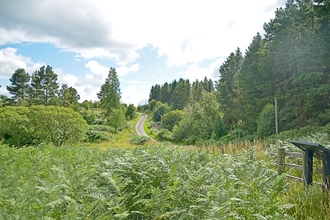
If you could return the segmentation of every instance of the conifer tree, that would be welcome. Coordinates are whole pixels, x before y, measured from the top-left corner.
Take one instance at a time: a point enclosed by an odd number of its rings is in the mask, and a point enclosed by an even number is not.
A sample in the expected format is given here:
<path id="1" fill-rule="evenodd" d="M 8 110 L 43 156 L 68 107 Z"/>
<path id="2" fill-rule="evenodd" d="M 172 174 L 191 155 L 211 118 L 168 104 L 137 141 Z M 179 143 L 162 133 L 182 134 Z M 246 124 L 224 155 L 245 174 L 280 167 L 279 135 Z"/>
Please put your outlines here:
<path id="1" fill-rule="evenodd" d="M 118 78 L 117 73 L 115 68 L 111 67 L 109 71 L 108 76 L 105 81 L 106 82 L 102 85 L 99 93 L 97 93 L 97 96 L 100 101 L 101 105 L 102 108 L 106 110 L 106 116 L 109 116 L 113 109 L 118 109 L 121 107 L 120 102 L 121 96 L 120 87 L 120 83 Z"/>
<path id="2" fill-rule="evenodd" d="M 25 72 L 25 70 L 20 68 L 16 70 L 10 79 L 11 85 L 12 86 L 6 86 L 7 89 L 11 95 L 13 95 L 11 99 L 14 101 L 27 101 L 28 97 L 29 84 L 30 78 L 29 74 Z"/>

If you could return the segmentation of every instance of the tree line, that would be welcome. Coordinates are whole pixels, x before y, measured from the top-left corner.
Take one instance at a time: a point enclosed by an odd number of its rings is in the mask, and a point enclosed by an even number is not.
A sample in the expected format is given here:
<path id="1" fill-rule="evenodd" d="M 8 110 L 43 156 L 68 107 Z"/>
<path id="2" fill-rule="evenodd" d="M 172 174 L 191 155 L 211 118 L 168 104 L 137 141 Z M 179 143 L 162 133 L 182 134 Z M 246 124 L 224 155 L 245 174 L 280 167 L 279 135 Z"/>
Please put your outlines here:
<path id="1" fill-rule="evenodd" d="M 257 33 L 243 55 L 239 47 L 226 58 L 219 68 L 219 79 L 215 81 L 214 86 L 215 90 L 202 89 L 206 87 L 206 81 L 200 82 L 190 86 L 187 80 L 180 79 L 180 87 L 178 82 L 166 83 L 162 86 L 156 85 L 151 88 L 149 101 L 156 100 L 169 105 L 171 111 L 178 110 L 190 111 L 192 103 L 200 102 L 200 91 L 206 91 L 216 97 L 218 107 L 217 111 L 220 115 L 227 132 L 250 134 L 264 137 L 275 133 L 274 99 L 277 98 L 280 131 L 295 129 L 307 126 L 324 126 L 330 122 L 330 6 L 329 0 L 288 0 L 284 8 L 278 8 L 275 12 L 275 18 L 264 24 L 264 37 Z M 208 107 L 204 109 L 213 108 L 215 103 L 210 102 Z M 214 123 L 210 122 L 209 127 Z"/>
<path id="2" fill-rule="evenodd" d="M 120 102 L 121 97 L 119 80 L 115 68 L 110 68 L 108 75 L 97 96 L 100 100 L 94 102 L 85 100 L 84 102 L 78 103 L 80 97 L 75 88 L 69 87 L 65 84 L 60 87 L 57 81 L 57 74 L 55 74 L 51 67 L 47 65 L 42 67 L 31 74 L 27 73 L 24 69 L 20 68 L 15 71 L 10 79 L 11 85 L 6 87 L 12 97 L 1 96 L 0 121 L 0 139 L 3 143 L 18 147 L 29 145 L 37 145 L 43 143 L 49 143 L 58 146 L 76 141 L 92 141 L 109 140 L 109 133 L 115 133 L 126 127 L 127 121 L 133 119 L 136 115 L 136 110 L 134 104 L 127 105 Z"/>

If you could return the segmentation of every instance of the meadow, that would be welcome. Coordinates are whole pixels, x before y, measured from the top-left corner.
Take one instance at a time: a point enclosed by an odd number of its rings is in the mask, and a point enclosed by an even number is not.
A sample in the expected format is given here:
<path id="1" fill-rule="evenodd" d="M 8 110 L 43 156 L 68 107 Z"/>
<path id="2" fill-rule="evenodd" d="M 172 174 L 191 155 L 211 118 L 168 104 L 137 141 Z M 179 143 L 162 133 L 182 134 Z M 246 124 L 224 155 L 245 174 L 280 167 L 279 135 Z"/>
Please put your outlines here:
<path id="1" fill-rule="evenodd" d="M 160 143 L 150 140 L 141 146 L 132 141 L 135 137 L 133 126 L 138 118 L 128 124 L 128 128 L 110 137 L 109 141 L 97 143 L 83 143 L 58 147 L 46 144 L 16 149 L 0 143 L 0 219 L 143 219 L 327 219 L 330 212 L 329 196 L 316 185 L 305 189 L 302 185 L 277 174 L 276 159 L 277 146 L 260 142 L 233 144 L 218 146 L 178 146 L 168 143 Z"/>

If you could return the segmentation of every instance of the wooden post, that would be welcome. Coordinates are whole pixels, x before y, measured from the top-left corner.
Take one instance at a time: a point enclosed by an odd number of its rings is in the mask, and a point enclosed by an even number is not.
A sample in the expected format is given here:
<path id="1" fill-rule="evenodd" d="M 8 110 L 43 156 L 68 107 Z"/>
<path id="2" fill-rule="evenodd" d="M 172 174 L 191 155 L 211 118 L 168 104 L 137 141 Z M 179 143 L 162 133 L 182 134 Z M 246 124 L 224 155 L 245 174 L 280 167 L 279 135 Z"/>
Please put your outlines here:
<path id="1" fill-rule="evenodd" d="M 278 173 L 280 176 L 283 172 L 284 174 L 285 166 L 285 148 L 281 147 L 279 147 L 278 150 Z"/>
<path id="2" fill-rule="evenodd" d="M 329 191 L 330 187 L 330 155 L 324 152 L 322 156 L 323 175 L 322 179 L 323 181 L 323 191 Z"/>
<path id="3" fill-rule="evenodd" d="M 277 100 L 275 96 L 275 122 L 276 136 L 278 133 L 278 119 L 277 104 Z"/>
<path id="4" fill-rule="evenodd" d="M 312 184 L 313 166 L 313 151 L 307 149 L 304 153 L 303 156 L 303 171 L 304 185 L 306 186 Z"/>

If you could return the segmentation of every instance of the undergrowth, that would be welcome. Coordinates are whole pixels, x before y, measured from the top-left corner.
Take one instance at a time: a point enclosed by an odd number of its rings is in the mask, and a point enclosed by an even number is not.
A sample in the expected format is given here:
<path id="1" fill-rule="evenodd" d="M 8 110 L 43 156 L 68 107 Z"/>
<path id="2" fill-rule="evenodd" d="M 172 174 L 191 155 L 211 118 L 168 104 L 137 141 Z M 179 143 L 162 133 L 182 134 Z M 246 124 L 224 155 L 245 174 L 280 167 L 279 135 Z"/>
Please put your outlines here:
<path id="1" fill-rule="evenodd" d="M 256 159 L 254 151 L 250 150 L 234 156 L 218 153 L 212 154 L 201 151 L 189 151 L 179 148 L 161 146 L 147 147 L 139 147 L 132 150 L 119 148 L 113 148 L 102 150 L 96 148 L 67 146 L 60 148 L 55 148 L 51 146 L 44 146 L 16 149 L 1 145 L 0 184 L 0 219 L 294 219 L 288 214 L 292 207 L 292 201 L 283 201 L 286 185 L 282 176 L 278 176 L 274 170 L 269 168 L 269 164 L 262 160 Z"/>

